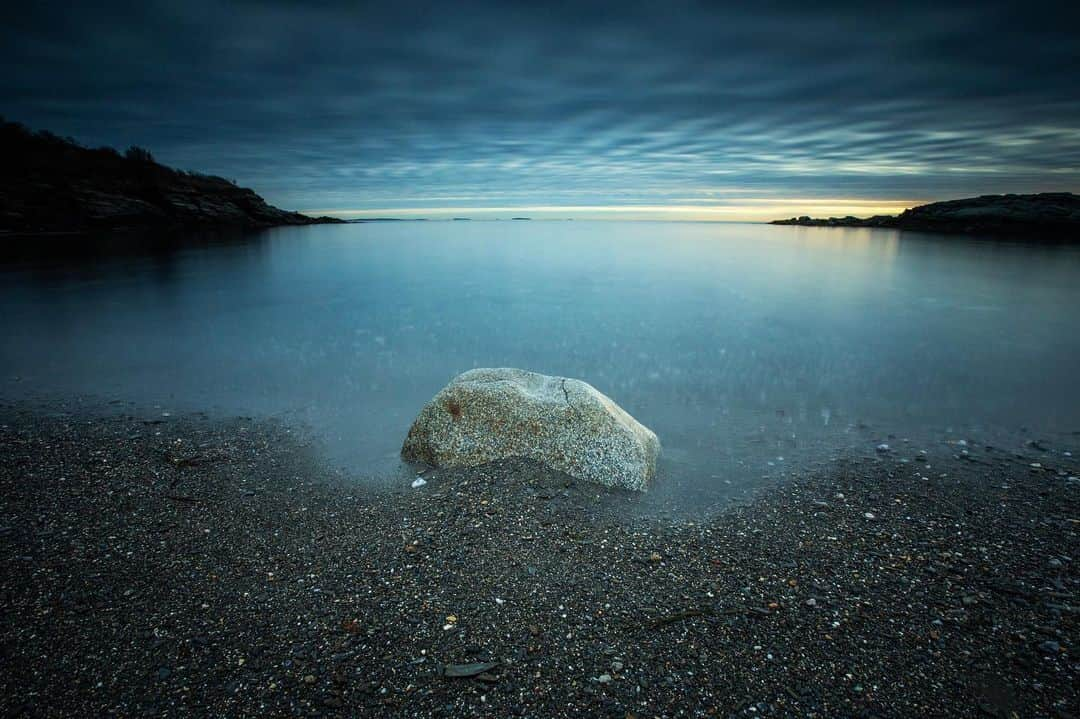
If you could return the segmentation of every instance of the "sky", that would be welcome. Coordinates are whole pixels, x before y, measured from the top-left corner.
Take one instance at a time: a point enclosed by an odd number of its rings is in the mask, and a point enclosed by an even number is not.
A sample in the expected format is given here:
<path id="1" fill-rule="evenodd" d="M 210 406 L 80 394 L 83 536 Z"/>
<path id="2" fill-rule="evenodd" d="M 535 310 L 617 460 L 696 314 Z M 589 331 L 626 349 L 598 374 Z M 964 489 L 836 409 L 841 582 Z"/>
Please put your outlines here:
<path id="1" fill-rule="evenodd" d="M 921 202 L 990 193 L 1080 190 L 1080 11 L 1067 2 L 699 2 L 391 2 L 41 2 L 8 9 L 0 31 L 0 112 L 5 118 L 72 137 L 87 145 L 145 146 L 166 164 L 234 178 L 281 207 L 344 216 L 505 216 L 760 220 L 803 214 L 819 216 L 892 212 Z"/>

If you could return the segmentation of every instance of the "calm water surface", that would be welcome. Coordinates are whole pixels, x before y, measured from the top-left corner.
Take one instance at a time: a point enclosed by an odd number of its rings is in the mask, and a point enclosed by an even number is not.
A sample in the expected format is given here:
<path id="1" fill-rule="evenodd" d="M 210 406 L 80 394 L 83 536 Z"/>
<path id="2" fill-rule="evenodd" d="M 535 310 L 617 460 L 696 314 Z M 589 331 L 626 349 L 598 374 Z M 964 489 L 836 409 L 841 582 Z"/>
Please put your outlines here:
<path id="1" fill-rule="evenodd" d="M 279 229 L 229 243 L 199 244 L 173 252 L 64 260 L 8 257 L 0 267 L 0 397 L 120 400 L 165 411 L 205 410 L 281 417 L 311 427 L 327 457 L 363 481 L 402 482 L 397 450 L 417 410 L 452 377 L 474 366 L 512 366 L 585 379 L 659 433 L 665 449 L 656 496 L 676 500 L 722 499 L 746 487 L 886 442 L 905 451 L 961 437 L 1063 436 L 1080 429 L 1080 254 L 1075 250 L 869 230 L 691 223 L 547 222 L 381 223 Z"/>

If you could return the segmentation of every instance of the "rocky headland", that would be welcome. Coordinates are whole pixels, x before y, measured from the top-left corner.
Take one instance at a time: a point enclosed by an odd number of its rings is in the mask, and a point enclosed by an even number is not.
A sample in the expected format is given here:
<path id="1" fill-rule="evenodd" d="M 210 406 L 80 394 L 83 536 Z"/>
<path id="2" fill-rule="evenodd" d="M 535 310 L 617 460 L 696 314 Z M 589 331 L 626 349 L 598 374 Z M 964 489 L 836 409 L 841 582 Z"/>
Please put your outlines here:
<path id="1" fill-rule="evenodd" d="M 340 222 L 334 218 L 309 216 L 273 207 L 253 191 L 220 177 L 177 170 L 158 163 L 147 150 L 133 146 L 122 154 L 111 148 L 85 148 L 69 138 L 62 138 L 48 132 L 33 132 L 18 123 L 0 122 L 0 154 L 5 158 L 0 167 L 0 233 L 52 233 L 123 229 L 210 227 L 254 228 Z"/>
<path id="2" fill-rule="evenodd" d="M 774 225 L 887 228 L 938 233 L 961 234 L 1013 235 L 1062 240 L 1080 240 L 1080 196 L 1072 193 L 1022 194 L 989 195 L 927 204 L 908 209 L 899 215 L 880 215 L 864 218 L 849 216 L 844 217 L 816 218 L 805 216 L 773 221 Z"/>

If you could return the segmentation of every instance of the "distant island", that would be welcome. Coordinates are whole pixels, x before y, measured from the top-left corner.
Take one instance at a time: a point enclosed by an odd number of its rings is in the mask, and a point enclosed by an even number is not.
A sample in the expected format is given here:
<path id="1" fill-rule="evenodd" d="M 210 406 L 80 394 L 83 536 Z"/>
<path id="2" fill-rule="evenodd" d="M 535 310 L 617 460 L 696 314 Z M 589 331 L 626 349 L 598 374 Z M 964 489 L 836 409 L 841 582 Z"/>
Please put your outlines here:
<path id="1" fill-rule="evenodd" d="M 1049 238 L 1080 240 L 1080 196 L 1072 193 L 1041 193 L 990 195 L 933 203 L 911 208 L 896 216 L 880 215 L 864 218 L 850 216 L 819 219 L 804 216 L 770 222 L 775 225 L 889 228 L 942 233 L 1040 236 Z"/>
<path id="2" fill-rule="evenodd" d="M 0 233 L 56 233 L 132 228 L 194 227 L 230 227 L 247 228 L 341 222 L 335 218 L 310 216 L 275 208 L 253 191 L 221 177 L 177 170 L 156 162 L 149 151 L 133 146 L 122 154 L 110 147 L 88 148 L 46 131 L 34 132 L 19 123 L 0 121 Z"/>
<path id="3" fill-rule="evenodd" d="M 386 217 L 374 217 L 370 218 L 358 218 L 342 221 L 351 224 L 378 223 L 409 222 L 423 222 L 427 221 L 427 218 L 408 218 Z"/>

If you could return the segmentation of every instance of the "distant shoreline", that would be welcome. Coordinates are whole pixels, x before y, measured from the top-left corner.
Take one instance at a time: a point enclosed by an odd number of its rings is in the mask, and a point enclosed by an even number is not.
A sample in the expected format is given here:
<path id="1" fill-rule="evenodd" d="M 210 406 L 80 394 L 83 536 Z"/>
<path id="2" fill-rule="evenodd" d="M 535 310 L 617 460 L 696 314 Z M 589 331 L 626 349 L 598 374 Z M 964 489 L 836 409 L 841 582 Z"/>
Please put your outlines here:
<path id="1" fill-rule="evenodd" d="M 927 204 L 909 209 L 898 215 L 880 215 L 864 218 L 854 216 L 821 218 L 803 216 L 773 221 L 768 224 L 815 227 L 882 228 L 953 234 L 977 234 L 1022 236 L 1080 242 L 1080 196 L 1070 193 L 1041 193 L 1024 195 L 1011 194 L 982 196 Z"/>
<path id="2" fill-rule="evenodd" d="M 0 153 L 5 159 L 0 168 L 0 233 L 7 235 L 43 236 L 80 234 L 102 230 L 256 228 L 343 222 L 332 217 L 312 217 L 272 206 L 252 190 L 221 177 L 179 170 L 157 163 L 149 151 L 133 146 L 122 154 L 111 147 L 87 148 L 48 132 L 34 132 L 17 123 L 0 121 Z"/>

